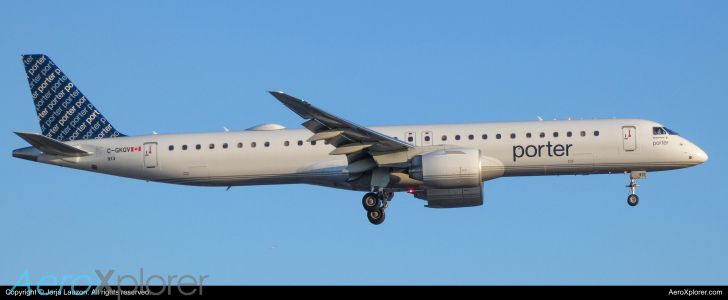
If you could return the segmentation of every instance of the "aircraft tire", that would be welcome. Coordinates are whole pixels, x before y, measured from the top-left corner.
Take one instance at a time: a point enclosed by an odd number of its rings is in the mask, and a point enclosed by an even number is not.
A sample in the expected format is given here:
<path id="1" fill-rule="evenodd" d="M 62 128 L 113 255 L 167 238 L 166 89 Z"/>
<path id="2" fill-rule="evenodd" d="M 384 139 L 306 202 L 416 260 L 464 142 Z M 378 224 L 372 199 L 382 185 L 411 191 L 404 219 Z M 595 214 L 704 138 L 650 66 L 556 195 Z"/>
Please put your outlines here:
<path id="1" fill-rule="evenodd" d="M 633 194 L 628 196 L 627 201 L 630 206 L 636 206 L 639 202 L 639 197 L 635 194 Z"/>
<path id="2" fill-rule="evenodd" d="M 379 210 L 381 201 L 379 199 L 376 193 L 367 193 L 363 198 L 362 200 L 362 204 L 364 208 L 367 212 L 374 212 Z"/>
<path id="3" fill-rule="evenodd" d="M 372 212 L 367 212 L 367 216 L 369 220 L 372 224 L 377 225 L 381 224 L 385 219 L 385 214 L 384 210 L 380 210 L 382 209 Z"/>

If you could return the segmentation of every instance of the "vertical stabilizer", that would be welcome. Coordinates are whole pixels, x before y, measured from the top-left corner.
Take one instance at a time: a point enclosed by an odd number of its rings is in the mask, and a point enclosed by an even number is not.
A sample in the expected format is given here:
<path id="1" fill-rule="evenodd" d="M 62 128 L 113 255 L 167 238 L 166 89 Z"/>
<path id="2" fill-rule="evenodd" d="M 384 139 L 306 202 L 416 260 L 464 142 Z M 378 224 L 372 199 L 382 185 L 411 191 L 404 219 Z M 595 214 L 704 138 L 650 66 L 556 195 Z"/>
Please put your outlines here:
<path id="1" fill-rule="evenodd" d="M 111 125 L 108 121 L 88 100 L 81 92 L 46 55 L 22 55 L 23 61 L 41 129 L 42 135 L 61 141 L 68 141 L 106 138 L 124 136 Z"/>

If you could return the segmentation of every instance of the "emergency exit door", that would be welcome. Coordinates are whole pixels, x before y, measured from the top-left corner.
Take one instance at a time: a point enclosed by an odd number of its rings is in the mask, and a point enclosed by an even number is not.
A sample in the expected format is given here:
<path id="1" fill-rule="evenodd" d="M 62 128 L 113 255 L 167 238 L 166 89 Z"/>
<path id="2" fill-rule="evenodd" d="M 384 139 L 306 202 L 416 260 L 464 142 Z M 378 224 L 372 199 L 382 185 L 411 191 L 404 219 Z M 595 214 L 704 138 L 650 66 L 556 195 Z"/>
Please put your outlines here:
<path id="1" fill-rule="evenodd" d="M 422 141 L 421 145 L 424 146 L 429 146 L 433 145 L 433 141 L 434 137 L 432 132 L 430 131 L 423 131 L 421 137 L 422 137 Z"/>
<path id="2" fill-rule="evenodd" d="M 627 126 L 623 127 L 623 146 L 625 151 L 634 151 L 636 148 L 636 128 L 633 126 Z"/>
<path id="3" fill-rule="evenodd" d="M 147 168 L 155 168 L 157 165 L 157 143 L 145 143 L 143 147 L 144 155 L 144 166 Z"/>
<path id="4" fill-rule="evenodd" d="M 405 135 L 405 140 L 406 142 L 416 146 L 417 145 L 416 132 L 406 132 Z"/>

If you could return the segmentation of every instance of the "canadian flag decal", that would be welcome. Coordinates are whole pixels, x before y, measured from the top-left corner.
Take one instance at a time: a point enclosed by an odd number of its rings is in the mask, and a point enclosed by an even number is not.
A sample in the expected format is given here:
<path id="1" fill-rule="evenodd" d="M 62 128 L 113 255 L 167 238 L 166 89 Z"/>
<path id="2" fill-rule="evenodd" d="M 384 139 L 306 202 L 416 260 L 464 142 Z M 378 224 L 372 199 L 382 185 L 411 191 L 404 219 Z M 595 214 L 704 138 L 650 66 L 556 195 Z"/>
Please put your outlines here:
<path id="1" fill-rule="evenodd" d="M 141 146 L 139 147 L 131 147 L 131 152 L 137 151 L 141 151 Z"/>

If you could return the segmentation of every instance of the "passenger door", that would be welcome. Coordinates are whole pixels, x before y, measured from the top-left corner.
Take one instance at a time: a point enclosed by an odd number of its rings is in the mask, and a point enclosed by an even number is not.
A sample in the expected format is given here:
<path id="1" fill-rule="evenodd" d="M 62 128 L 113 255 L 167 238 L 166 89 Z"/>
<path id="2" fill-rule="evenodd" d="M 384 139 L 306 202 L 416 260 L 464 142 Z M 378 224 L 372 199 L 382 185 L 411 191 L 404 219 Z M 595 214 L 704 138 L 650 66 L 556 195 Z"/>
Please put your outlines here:
<path id="1" fill-rule="evenodd" d="M 623 129 L 623 146 L 625 151 L 634 151 L 636 148 L 636 128 L 633 126 L 624 126 Z"/>
<path id="2" fill-rule="evenodd" d="M 155 168 L 157 165 L 157 143 L 146 143 L 143 145 L 144 155 L 144 166 L 147 168 Z"/>

